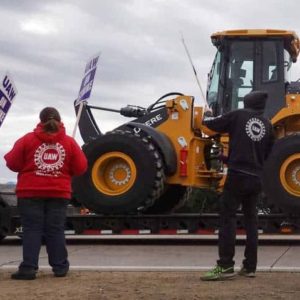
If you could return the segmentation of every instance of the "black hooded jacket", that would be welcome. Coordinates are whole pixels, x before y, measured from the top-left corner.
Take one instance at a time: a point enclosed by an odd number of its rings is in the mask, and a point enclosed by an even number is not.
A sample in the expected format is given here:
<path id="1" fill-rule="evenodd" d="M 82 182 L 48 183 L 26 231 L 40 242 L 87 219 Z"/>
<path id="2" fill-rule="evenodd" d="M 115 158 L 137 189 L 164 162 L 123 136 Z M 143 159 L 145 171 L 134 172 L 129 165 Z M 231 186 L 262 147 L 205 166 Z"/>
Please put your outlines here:
<path id="1" fill-rule="evenodd" d="M 221 133 L 229 133 L 229 138 L 228 169 L 250 175 L 260 176 L 264 162 L 271 150 L 274 139 L 272 125 L 270 121 L 266 118 L 263 115 L 264 110 L 268 95 L 264 92 L 258 91 L 254 91 L 244 96 L 244 109 L 236 110 L 215 118 L 205 118 L 203 124 L 212 130 Z"/>

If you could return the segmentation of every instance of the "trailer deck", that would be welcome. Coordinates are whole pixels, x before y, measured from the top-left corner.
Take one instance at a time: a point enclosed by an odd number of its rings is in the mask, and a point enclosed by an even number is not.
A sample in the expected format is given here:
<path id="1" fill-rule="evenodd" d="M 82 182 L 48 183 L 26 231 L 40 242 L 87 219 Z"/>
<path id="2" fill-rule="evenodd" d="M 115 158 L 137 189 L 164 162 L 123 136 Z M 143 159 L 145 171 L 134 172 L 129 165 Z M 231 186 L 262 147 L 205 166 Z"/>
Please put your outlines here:
<path id="1" fill-rule="evenodd" d="M 67 210 L 66 234 L 103 235 L 173 235 L 177 234 L 194 235 L 213 235 L 218 233 L 219 216 L 218 213 L 180 213 L 156 215 L 144 214 L 108 215 L 95 214 L 81 207 L 76 207 L 70 204 Z M 259 234 L 300 234 L 300 217 L 296 216 L 278 213 L 271 213 L 267 211 L 260 211 L 258 214 L 259 228 Z M 15 235 L 21 235 L 22 231 L 19 215 L 14 194 L 10 192 L 1 192 L 2 199 L 5 199 L 5 204 L 0 207 L 0 236 Z M 237 234 L 244 234 L 244 221 L 242 212 L 237 212 Z"/>

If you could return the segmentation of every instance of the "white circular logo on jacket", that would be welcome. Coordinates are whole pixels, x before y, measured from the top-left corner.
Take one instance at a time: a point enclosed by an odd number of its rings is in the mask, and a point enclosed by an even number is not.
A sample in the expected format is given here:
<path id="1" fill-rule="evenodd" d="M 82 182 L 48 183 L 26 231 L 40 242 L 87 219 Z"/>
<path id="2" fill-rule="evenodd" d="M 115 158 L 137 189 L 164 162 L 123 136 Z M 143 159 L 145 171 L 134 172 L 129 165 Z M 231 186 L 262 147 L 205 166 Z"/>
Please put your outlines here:
<path id="1" fill-rule="evenodd" d="M 43 143 L 43 144 L 39 146 L 35 152 L 34 157 L 34 162 L 40 172 L 39 175 L 58 175 L 59 171 L 63 166 L 66 155 L 64 147 L 60 144 L 59 143 L 53 144 L 49 144 Z"/>
<path id="2" fill-rule="evenodd" d="M 266 131 L 264 123 L 259 119 L 257 118 L 252 118 L 247 121 L 245 129 L 247 134 L 253 141 L 260 141 L 265 135 Z"/>

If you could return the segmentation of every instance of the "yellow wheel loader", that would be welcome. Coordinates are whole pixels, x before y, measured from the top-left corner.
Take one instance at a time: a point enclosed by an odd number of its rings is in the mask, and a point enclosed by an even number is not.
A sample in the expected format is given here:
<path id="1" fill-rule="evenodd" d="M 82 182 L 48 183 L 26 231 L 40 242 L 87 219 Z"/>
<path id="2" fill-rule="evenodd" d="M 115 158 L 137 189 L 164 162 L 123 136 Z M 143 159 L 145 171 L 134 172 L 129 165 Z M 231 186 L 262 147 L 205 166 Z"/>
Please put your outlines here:
<path id="1" fill-rule="evenodd" d="M 204 107 L 194 105 L 194 98 L 180 93 L 168 93 L 147 107 L 127 106 L 118 110 L 94 106 L 84 103 L 79 122 L 80 133 L 85 143 L 83 149 L 88 159 L 89 165 L 88 171 L 83 175 L 74 179 L 73 183 L 74 197 L 87 208 L 101 214 L 133 214 L 139 212 L 158 214 L 170 212 L 184 203 L 188 197 L 191 188 L 221 189 L 226 172 L 226 167 L 219 158 L 220 154 L 227 151 L 228 137 L 214 134 L 202 125 Z M 213 45 L 218 49 L 208 76 L 207 96 L 206 100 L 214 116 L 221 115 L 230 111 L 243 108 L 243 96 L 254 90 L 264 90 L 270 94 L 265 113 L 272 121 L 277 140 L 266 164 L 265 170 L 264 191 L 268 199 L 284 210 L 300 210 L 300 133 L 300 82 L 291 82 L 289 78 L 292 64 L 296 62 L 300 46 L 298 37 L 293 31 L 277 30 L 234 30 L 214 33 L 211 37 Z M 103 134 L 100 130 L 93 116 L 93 109 L 113 111 L 135 119 Z M 76 114 L 79 106 L 75 105 Z"/>

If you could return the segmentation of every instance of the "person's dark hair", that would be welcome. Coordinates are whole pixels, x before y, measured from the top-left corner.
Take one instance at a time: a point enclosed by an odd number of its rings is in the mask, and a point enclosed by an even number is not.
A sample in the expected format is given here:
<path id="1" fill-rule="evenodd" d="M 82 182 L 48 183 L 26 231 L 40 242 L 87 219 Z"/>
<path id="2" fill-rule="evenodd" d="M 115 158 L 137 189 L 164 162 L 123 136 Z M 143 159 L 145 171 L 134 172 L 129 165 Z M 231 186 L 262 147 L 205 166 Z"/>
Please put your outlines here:
<path id="1" fill-rule="evenodd" d="M 50 107 L 46 107 L 41 111 L 39 116 L 40 118 L 41 123 L 43 123 L 43 127 L 45 132 L 51 133 L 56 132 L 59 130 L 59 124 L 61 120 L 61 118 L 59 113 L 56 108 Z"/>

